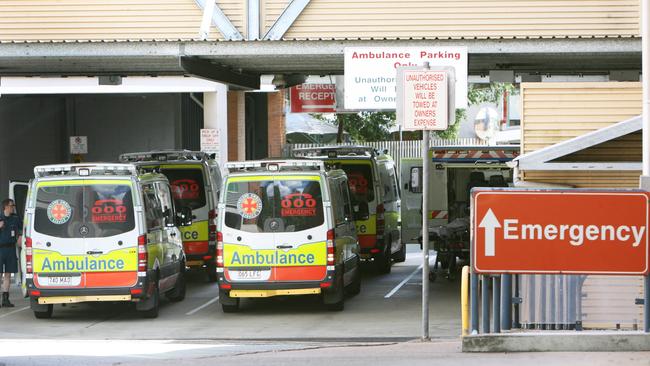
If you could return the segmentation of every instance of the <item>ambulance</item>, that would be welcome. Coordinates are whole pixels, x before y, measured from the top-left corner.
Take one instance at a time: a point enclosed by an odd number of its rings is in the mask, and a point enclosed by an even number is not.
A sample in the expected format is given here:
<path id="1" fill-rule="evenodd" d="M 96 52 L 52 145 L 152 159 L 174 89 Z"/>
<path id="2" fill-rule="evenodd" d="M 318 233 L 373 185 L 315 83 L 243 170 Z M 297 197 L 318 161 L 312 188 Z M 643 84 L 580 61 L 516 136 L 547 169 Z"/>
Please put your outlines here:
<path id="1" fill-rule="evenodd" d="M 217 243 L 217 265 L 219 289 L 219 300 L 225 313 L 239 311 L 240 299 L 298 295 L 319 295 L 329 310 L 338 311 L 344 309 L 344 293 L 355 294 L 360 291 L 359 246 L 354 223 L 355 212 L 349 192 L 347 177 L 342 170 L 327 170 L 323 161 L 297 160 L 270 160 L 232 163 L 225 164 L 228 172 L 219 204 Z"/>
<path id="2" fill-rule="evenodd" d="M 380 273 L 389 273 L 393 262 L 403 262 L 406 257 L 406 246 L 401 242 L 400 220 L 401 200 L 397 174 L 394 162 L 390 156 L 377 152 L 374 148 L 362 146 L 335 146 L 327 147 L 297 149 L 293 151 L 294 156 L 323 160 L 326 165 L 342 169 L 347 174 L 349 186 L 354 204 L 358 204 L 366 215 L 356 220 L 356 228 L 360 243 L 362 259 L 372 261 Z"/>
<path id="3" fill-rule="evenodd" d="M 422 221 L 422 191 L 428 188 L 428 205 L 426 211 L 429 218 L 430 238 L 437 253 L 434 269 L 444 270 L 448 279 L 453 279 L 457 259 L 467 260 L 469 253 L 469 232 L 470 190 L 475 187 L 512 187 L 513 171 L 507 164 L 519 155 L 519 145 L 506 145 L 502 146 L 442 146 L 429 149 L 429 162 L 428 187 L 423 186 L 423 169 L 422 158 L 405 158 L 401 160 L 400 168 L 402 187 L 402 243 L 416 243 L 421 239 Z M 430 277 L 433 281 L 436 276 L 435 270 Z"/>
<path id="4" fill-rule="evenodd" d="M 172 189 L 174 201 L 178 207 L 188 207 L 192 210 L 193 222 L 191 226 L 181 228 L 184 250 L 187 257 L 186 265 L 191 269 L 206 271 L 209 282 L 215 282 L 217 278 L 216 269 L 216 221 L 217 211 L 216 207 L 222 179 L 220 168 L 217 162 L 209 155 L 203 152 L 181 150 L 183 151 L 158 151 L 122 154 L 119 158 L 120 162 L 136 164 L 141 172 L 159 172 L 163 174 L 169 179 Z"/>
<path id="5" fill-rule="evenodd" d="M 136 308 L 143 316 L 151 318 L 158 316 L 160 297 L 163 293 L 171 301 L 183 300 L 185 293 L 185 258 L 178 226 L 192 224 L 189 208 L 180 208 L 177 214 L 168 180 L 161 174 L 140 174 L 133 164 L 88 164 L 38 165 L 34 170 L 35 178 L 31 181 L 26 203 L 24 222 L 25 238 L 23 244 L 25 286 L 30 299 L 30 306 L 36 318 L 51 318 L 53 311 L 53 305 L 84 302 L 123 301 L 135 302 Z"/>

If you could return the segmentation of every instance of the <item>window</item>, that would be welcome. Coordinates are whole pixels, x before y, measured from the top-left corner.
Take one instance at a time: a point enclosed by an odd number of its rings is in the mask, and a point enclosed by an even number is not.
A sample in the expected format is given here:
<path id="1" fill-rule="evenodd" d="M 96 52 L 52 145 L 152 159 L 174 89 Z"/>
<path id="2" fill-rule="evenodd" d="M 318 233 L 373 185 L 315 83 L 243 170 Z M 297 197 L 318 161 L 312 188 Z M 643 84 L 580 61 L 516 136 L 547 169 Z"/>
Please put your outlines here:
<path id="1" fill-rule="evenodd" d="M 224 219 L 227 227 L 249 232 L 290 232 L 306 230 L 322 225 L 324 221 L 321 187 L 319 181 L 305 180 L 266 180 L 262 181 L 245 181 L 229 182 L 225 188 L 226 200 L 226 214 Z"/>
<path id="2" fill-rule="evenodd" d="M 142 186 L 144 207 L 145 209 L 145 214 L 147 230 L 151 230 L 161 228 L 163 225 L 163 210 L 162 203 L 156 191 L 155 187 L 153 183 L 149 183 Z"/>
<path id="3" fill-rule="evenodd" d="M 354 197 L 353 199 L 358 202 L 364 202 L 368 203 L 374 201 L 374 189 L 372 171 L 370 164 L 342 164 L 341 167 L 346 173 L 348 180 L 349 190 Z"/>
<path id="4" fill-rule="evenodd" d="M 345 218 L 346 217 L 352 220 L 353 216 L 353 211 L 348 184 L 346 180 L 342 180 L 340 183 L 340 187 L 342 194 L 344 204 L 343 205 Z"/>
<path id="5" fill-rule="evenodd" d="M 194 210 L 206 206 L 205 185 L 202 168 L 184 168 L 182 169 L 161 169 L 161 171 L 169 180 L 172 190 L 173 198 L 177 207 L 188 207 Z"/>
<path id="6" fill-rule="evenodd" d="M 78 238 L 82 237 L 95 238 L 117 235 L 133 230 L 135 226 L 132 193 L 130 186 L 125 184 L 91 184 L 87 185 L 42 187 L 37 190 L 35 213 L 35 230 L 43 234 L 61 238 Z"/>
<path id="7" fill-rule="evenodd" d="M 162 182 L 156 182 L 155 185 L 157 194 L 161 203 L 162 210 L 163 214 L 168 220 L 173 218 L 175 215 L 173 202 L 172 198 L 172 194 L 168 185 Z"/>
<path id="8" fill-rule="evenodd" d="M 339 179 L 331 180 L 330 189 L 331 187 L 331 196 L 332 208 L 334 215 L 335 226 L 345 223 L 345 211 L 344 206 L 343 193 L 341 189 L 341 182 Z"/>

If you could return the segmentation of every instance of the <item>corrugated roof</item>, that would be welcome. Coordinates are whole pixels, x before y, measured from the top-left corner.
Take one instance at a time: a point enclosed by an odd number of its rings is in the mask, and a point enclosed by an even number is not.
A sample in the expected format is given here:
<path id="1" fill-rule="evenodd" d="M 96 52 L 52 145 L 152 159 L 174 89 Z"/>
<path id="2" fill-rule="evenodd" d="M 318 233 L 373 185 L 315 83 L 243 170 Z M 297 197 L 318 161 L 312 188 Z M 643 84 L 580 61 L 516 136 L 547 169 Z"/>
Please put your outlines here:
<path id="1" fill-rule="evenodd" d="M 86 40 L 14 40 L 8 41 L 4 40 L 0 40 L 0 44 L 19 44 L 42 43 L 104 43 L 137 42 L 193 42 L 212 43 L 261 42 L 266 43 L 288 41 L 286 42 L 297 41 L 396 41 L 404 41 L 451 40 L 523 40 L 546 39 L 562 39 L 566 40 L 573 39 L 641 39 L 641 36 L 619 36 L 596 35 L 592 36 L 546 36 L 530 37 L 532 36 L 519 37 L 515 36 L 511 37 L 499 36 L 501 37 L 410 37 L 406 38 L 402 37 L 355 37 L 313 38 L 284 38 L 279 41 L 265 40 L 227 40 L 219 39 L 203 40 L 198 38 L 192 39 L 160 39 L 156 38 L 152 39 L 108 39 Z"/>

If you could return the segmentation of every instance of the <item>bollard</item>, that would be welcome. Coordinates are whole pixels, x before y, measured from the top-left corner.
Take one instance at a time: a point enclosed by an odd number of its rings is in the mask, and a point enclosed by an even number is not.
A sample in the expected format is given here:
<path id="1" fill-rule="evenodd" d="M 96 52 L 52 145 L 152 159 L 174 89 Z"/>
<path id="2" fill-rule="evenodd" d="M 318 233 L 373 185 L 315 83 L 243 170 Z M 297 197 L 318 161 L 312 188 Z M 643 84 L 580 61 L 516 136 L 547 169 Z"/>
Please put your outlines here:
<path id="1" fill-rule="evenodd" d="M 481 291 L 482 311 L 481 315 L 482 321 L 482 331 L 485 335 L 490 333 L 490 328 L 489 295 L 489 275 L 482 275 L 481 281 L 482 285 Z"/>
<path id="2" fill-rule="evenodd" d="M 516 301 L 513 307 L 514 307 L 513 322 L 513 327 L 516 328 L 521 328 L 520 317 L 520 305 L 521 301 L 520 297 L 520 275 L 516 274 L 515 276 L 514 274 L 514 295 L 517 299 L 519 301 Z"/>
<path id="3" fill-rule="evenodd" d="M 644 279 L 643 290 L 643 327 L 643 331 L 650 334 L 650 275 L 646 275 Z"/>
<path id="4" fill-rule="evenodd" d="M 478 285 L 479 279 L 478 274 L 472 272 L 470 276 L 471 276 L 470 281 L 470 295 L 471 305 L 470 309 L 471 313 L 471 334 L 478 334 L 479 327 L 478 306 L 479 303 L 478 298 Z"/>
<path id="5" fill-rule="evenodd" d="M 501 280 L 501 330 L 510 330 L 512 323 L 512 275 L 508 274 L 503 274 Z"/>
<path id="6" fill-rule="evenodd" d="M 500 312 L 501 314 L 500 305 L 500 297 L 501 299 L 500 291 L 501 287 L 500 283 L 501 281 L 500 276 L 493 276 L 492 309 L 494 333 L 500 333 L 501 331 Z"/>
<path id="7" fill-rule="evenodd" d="M 461 286 L 461 310 L 462 330 L 461 335 L 464 336 L 468 334 L 469 330 L 469 303 L 468 299 L 469 291 L 469 267 L 465 265 L 462 269 Z"/>

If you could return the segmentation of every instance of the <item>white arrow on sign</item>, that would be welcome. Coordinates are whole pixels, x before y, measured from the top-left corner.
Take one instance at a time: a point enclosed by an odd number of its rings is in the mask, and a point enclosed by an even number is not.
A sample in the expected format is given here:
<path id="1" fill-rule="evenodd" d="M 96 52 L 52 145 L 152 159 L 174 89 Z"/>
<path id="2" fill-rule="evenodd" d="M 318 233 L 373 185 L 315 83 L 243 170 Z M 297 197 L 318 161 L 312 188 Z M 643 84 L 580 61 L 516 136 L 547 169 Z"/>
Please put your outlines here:
<path id="1" fill-rule="evenodd" d="M 478 226 L 485 229 L 485 256 L 495 256 L 495 228 L 502 228 L 497 218 L 491 209 L 489 209 L 483 219 Z"/>

